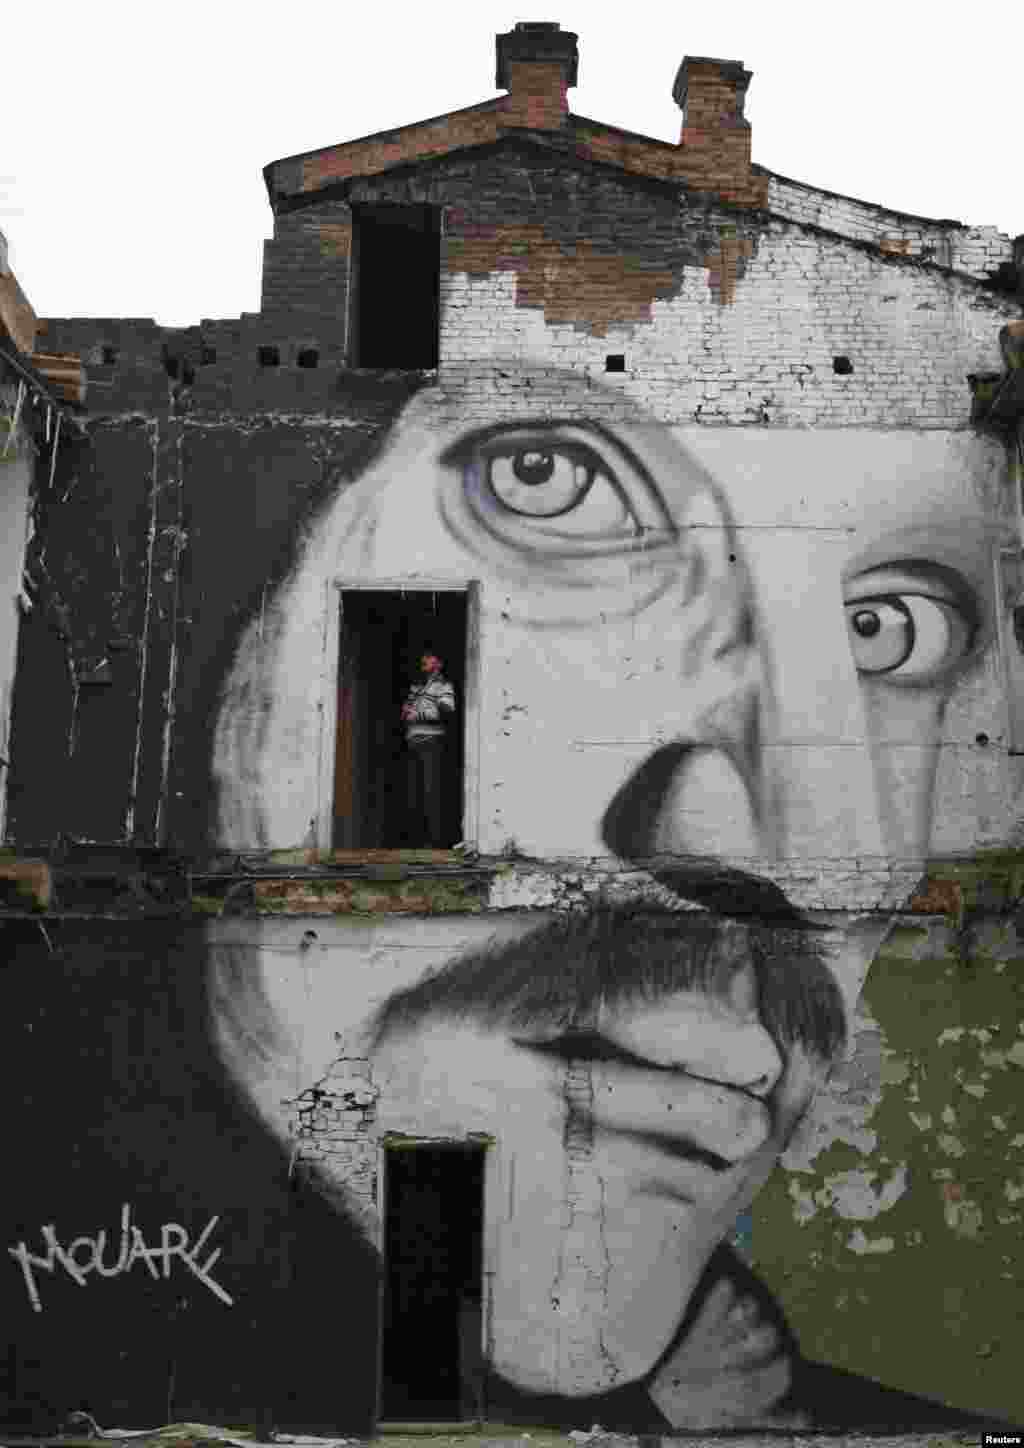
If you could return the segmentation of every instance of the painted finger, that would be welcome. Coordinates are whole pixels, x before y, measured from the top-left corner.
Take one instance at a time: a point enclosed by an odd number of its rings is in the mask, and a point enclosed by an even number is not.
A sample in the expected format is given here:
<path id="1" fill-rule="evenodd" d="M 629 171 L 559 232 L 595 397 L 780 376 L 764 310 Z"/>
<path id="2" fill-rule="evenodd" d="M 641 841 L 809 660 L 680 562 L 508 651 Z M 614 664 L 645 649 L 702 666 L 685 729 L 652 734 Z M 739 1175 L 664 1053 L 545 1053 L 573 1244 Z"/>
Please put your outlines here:
<path id="1" fill-rule="evenodd" d="M 742 1091 L 672 1072 L 646 1071 L 602 1063 L 593 1070 L 593 1101 L 588 1111 L 596 1128 L 640 1133 L 647 1138 L 678 1138 L 682 1147 L 688 1143 L 731 1164 L 755 1152 L 767 1139 L 771 1125 L 768 1112 L 762 1102 Z"/>
<path id="2" fill-rule="evenodd" d="M 678 1230 L 686 1232 L 693 1228 L 686 1218 L 687 1209 L 696 1206 L 714 1211 L 723 1236 L 772 1166 L 771 1156 L 762 1151 L 763 1166 L 753 1173 L 750 1159 L 733 1164 L 718 1154 L 703 1151 L 693 1140 L 678 1136 L 647 1136 L 643 1133 L 603 1129 L 595 1133 L 592 1151 L 595 1166 L 614 1190 L 638 1197 L 656 1195 L 678 1204 L 679 1213 Z"/>
<path id="3" fill-rule="evenodd" d="M 650 1007 L 606 1011 L 601 1018 L 601 1034 L 626 1051 L 657 1064 L 747 1090 L 760 1095 L 771 1089 L 782 1074 L 782 1061 L 776 1045 L 757 1017 L 755 993 L 742 1013 L 729 1011 L 722 1004 L 684 993 Z"/>

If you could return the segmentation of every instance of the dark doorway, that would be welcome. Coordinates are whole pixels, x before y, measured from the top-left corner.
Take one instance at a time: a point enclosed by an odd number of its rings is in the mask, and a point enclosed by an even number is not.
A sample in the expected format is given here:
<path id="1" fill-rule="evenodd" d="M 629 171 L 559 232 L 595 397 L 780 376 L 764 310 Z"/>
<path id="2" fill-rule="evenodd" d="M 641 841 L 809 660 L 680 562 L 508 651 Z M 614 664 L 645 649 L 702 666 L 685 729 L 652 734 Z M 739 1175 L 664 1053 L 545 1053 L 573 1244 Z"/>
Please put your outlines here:
<path id="1" fill-rule="evenodd" d="M 411 590 L 405 593 L 353 590 L 342 593 L 335 793 L 334 849 L 450 848 L 462 839 L 464 788 L 464 710 L 467 632 L 467 594 L 460 591 Z M 425 815 L 424 800 L 400 711 L 412 685 L 423 681 L 419 665 L 424 652 L 435 652 L 443 662 L 443 673 L 454 689 L 455 713 L 447 719 L 439 763 L 441 816 L 439 838 L 429 838 L 434 830 Z"/>
<path id="2" fill-rule="evenodd" d="M 403 1145 L 386 1150 L 385 1292 L 381 1373 L 381 1416 L 386 1422 L 449 1421 L 482 1417 L 482 1250 L 485 1147 L 460 1144 Z"/>
<path id="3" fill-rule="evenodd" d="M 428 206 L 353 205 L 353 231 L 352 364 L 359 368 L 429 369 L 438 367 L 440 255 L 440 208 Z"/>

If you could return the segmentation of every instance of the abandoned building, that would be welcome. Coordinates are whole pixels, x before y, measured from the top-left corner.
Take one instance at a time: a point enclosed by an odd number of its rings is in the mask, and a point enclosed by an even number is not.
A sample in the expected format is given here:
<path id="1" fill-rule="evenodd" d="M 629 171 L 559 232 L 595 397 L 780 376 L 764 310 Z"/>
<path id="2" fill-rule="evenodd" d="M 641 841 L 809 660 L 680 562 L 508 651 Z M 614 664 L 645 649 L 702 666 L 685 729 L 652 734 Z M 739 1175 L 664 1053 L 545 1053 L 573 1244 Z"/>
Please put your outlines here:
<path id="1" fill-rule="evenodd" d="M 9 1115 L 0 1419 L 8 1431 L 51 1431 L 76 1409 L 118 1428 L 186 1421 L 360 1434 L 384 1423 L 479 1420 L 658 1433 L 713 1428 L 945 1429 L 1024 1420 L 1018 1356 L 1024 1202 L 1024 854 L 1020 854 L 1024 744 L 1024 238 L 899 213 L 782 177 L 754 162 L 742 62 L 693 56 L 662 76 L 682 112 L 676 145 L 572 113 L 578 36 L 533 21 L 496 36 L 496 99 L 267 165 L 272 218 L 259 312 L 173 330 L 144 319 L 37 318 L 2 256 L 0 355 L 5 620 L 0 637 L 3 1020 Z"/>

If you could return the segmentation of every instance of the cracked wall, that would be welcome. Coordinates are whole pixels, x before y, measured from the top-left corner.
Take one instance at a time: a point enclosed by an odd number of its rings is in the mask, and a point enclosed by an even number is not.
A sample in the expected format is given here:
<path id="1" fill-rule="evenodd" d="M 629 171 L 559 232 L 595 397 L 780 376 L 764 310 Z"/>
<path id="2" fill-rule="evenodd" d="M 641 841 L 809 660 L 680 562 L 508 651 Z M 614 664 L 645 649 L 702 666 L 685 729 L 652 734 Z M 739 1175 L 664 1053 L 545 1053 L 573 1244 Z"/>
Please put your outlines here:
<path id="1" fill-rule="evenodd" d="M 517 1417 L 659 1429 L 858 1420 L 875 1362 L 850 1362 L 854 1400 L 835 1404 L 844 1358 L 795 1296 L 774 1295 L 725 1244 L 758 1195 L 849 1018 L 855 1044 L 838 1135 L 849 1153 L 786 1199 L 786 1232 L 842 1219 L 845 1253 L 866 1277 L 901 1244 L 889 1224 L 915 1190 L 912 1164 L 869 1143 L 890 1038 L 886 1013 L 856 1000 L 890 922 L 921 876 L 934 829 L 964 855 L 1013 831 L 1018 780 L 1008 747 L 992 549 L 1010 533 L 1001 448 L 964 430 L 669 428 L 607 386 L 524 364 L 481 419 L 478 371 L 469 364 L 427 385 L 305 418 L 227 417 L 197 409 L 144 422 L 97 424 L 98 445 L 140 460 L 134 488 L 115 501 L 144 530 L 151 586 L 135 652 L 138 693 L 107 687 L 81 704 L 73 759 L 97 787 L 104 699 L 140 732 L 136 819 L 188 856 L 193 841 L 217 847 L 229 884 L 204 879 L 208 923 L 182 952 L 208 1000 L 180 1032 L 212 1031 L 213 1069 L 274 1158 L 287 1192 L 310 1192 L 347 1227 L 346 1253 L 379 1247 L 379 1154 L 390 1133 L 427 1141 L 489 1137 L 485 1256 L 489 1400 Z M 335 580 L 413 582 L 428 576 L 477 582 L 481 607 L 477 802 L 465 877 L 332 876 L 320 765 L 338 681 L 330 634 Z M 115 495 L 116 469 L 77 467 L 64 521 L 47 530 L 50 573 L 89 644 L 116 587 L 121 521 L 100 535 L 97 603 L 76 548 L 75 499 Z M 874 1411 L 941 1423 L 986 1406 L 967 1379 L 924 1382 L 887 1339 Z M 978 1191 L 952 1175 L 943 1205 L 966 1241 L 978 1237 Z M 554 538 L 541 493 L 515 491 L 521 451 L 540 455 L 540 486 L 560 489 Z M 252 1290 L 252 1260 L 238 1248 L 217 1265 L 231 1298 Z M 537 419 L 533 395 L 558 379 L 559 413 Z M 227 1182 L 222 1217 L 237 1225 L 247 1209 Z M 755 1255 L 783 1239 L 771 1221 L 753 1232 Z M 970 1150 L 958 1116 L 935 1139 Z M 818 944 L 786 932 L 813 911 Z M 302 1226 L 272 1215 L 275 1234 L 292 1243 Z M 244 558 L 235 542 L 242 512 L 254 527 Z M 317 1301 L 307 1268 L 295 1302 Z M 168 1110 L 159 1078 L 149 1110 Z"/>
<path id="2" fill-rule="evenodd" d="M 7 1242 L 83 1241 L 130 1202 L 144 1232 L 217 1219 L 223 1301 L 179 1297 L 142 1248 L 118 1282 L 57 1277 L 43 1314 L 22 1303 L 3 1369 L 28 1420 L 92 1390 L 123 1422 L 170 1400 L 178 1416 L 367 1430 L 375 1414 L 383 1151 L 390 1141 L 486 1141 L 483 1326 L 489 1414 L 504 1421 L 668 1434 L 692 1429 L 974 1427 L 982 1410 L 1020 1415 L 1010 1344 L 1021 1195 L 1014 1082 L 1020 1070 L 1018 945 L 996 917 L 1022 894 L 1018 861 L 993 904 L 983 850 L 1017 838 L 1021 782 L 1006 697 L 1011 581 L 997 570 L 1020 542 L 1002 442 L 972 431 L 965 378 L 999 362 L 998 327 L 1021 308 L 993 279 L 1003 240 L 909 220 L 775 181 L 773 214 L 672 185 L 678 148 L 643 146 L 575 119 L 570 146 L 527 135 L 476 154 L 442 155 L 436 129 L 407 144 L 430 164 L 367 174 L 402 137 L 279 164 L 262 313 L 175 330 L 137 319 L 51 320 L 46 345 L 88 358 L 93 413 L 35 498 L 27 571 L 36 598 L 22 632 L 7 838 L 55 859 L 51 909 L 0 925 L 11 946 L 10 1089 L 28 1098 L 14 1159 L 51 1149 L 5 1203 Z M 480 625 L 466 669 L 475 737 L 462 852 L 445 860 L 351 861 L 332 851 L 339 584 L 398 590 L 430 582 L 474 589 Z M 354 204 L 442 207 L 440 366 L 434 375 L 370 375 L 347 369 Z M 935 851 L 974 860 L 973 866 L 914 893 Z M 729 1244 L 752 1212 L 754 1269 Z M 741 179 L 758 208 L 773 187 L 759 172 Z M 75 1092 L 51 1064 L 75 1055 Z M 952 927 L 912 922 L 948 908 Z"/>

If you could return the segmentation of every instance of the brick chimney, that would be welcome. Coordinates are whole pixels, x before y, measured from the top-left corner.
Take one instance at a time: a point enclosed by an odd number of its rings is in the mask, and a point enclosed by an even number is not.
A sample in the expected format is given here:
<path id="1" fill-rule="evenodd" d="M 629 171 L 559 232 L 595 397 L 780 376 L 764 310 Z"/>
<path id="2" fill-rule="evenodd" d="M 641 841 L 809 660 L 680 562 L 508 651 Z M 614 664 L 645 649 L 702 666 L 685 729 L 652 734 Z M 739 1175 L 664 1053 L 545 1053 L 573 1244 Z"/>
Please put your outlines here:
<path id="1" fill-rule="evenodd" d="M 537 129 L 559 129 L 568 113 L 567 89 L 576 85 L 578 65 L 577 33 L 560 30 L 558 22 L 520 22 L 511 32 L 496 35 L 496 87 L 510 91 L 505 106 L 506 124 Z"/>
<path id="2" fill-rule="evenodd" d="M 751 174 L 751 128 L 744 116 L 745 96 L 752 75 L 740 61 L 686 56 L 680 65 L 672 91 L 673 98 L 682 111 L 680 147 L 684 154 L 683 174 L 688 183 L 699 189 L 714 191 L 728 198 L 749 202 L 751 187 L 758 188 Z"/>

